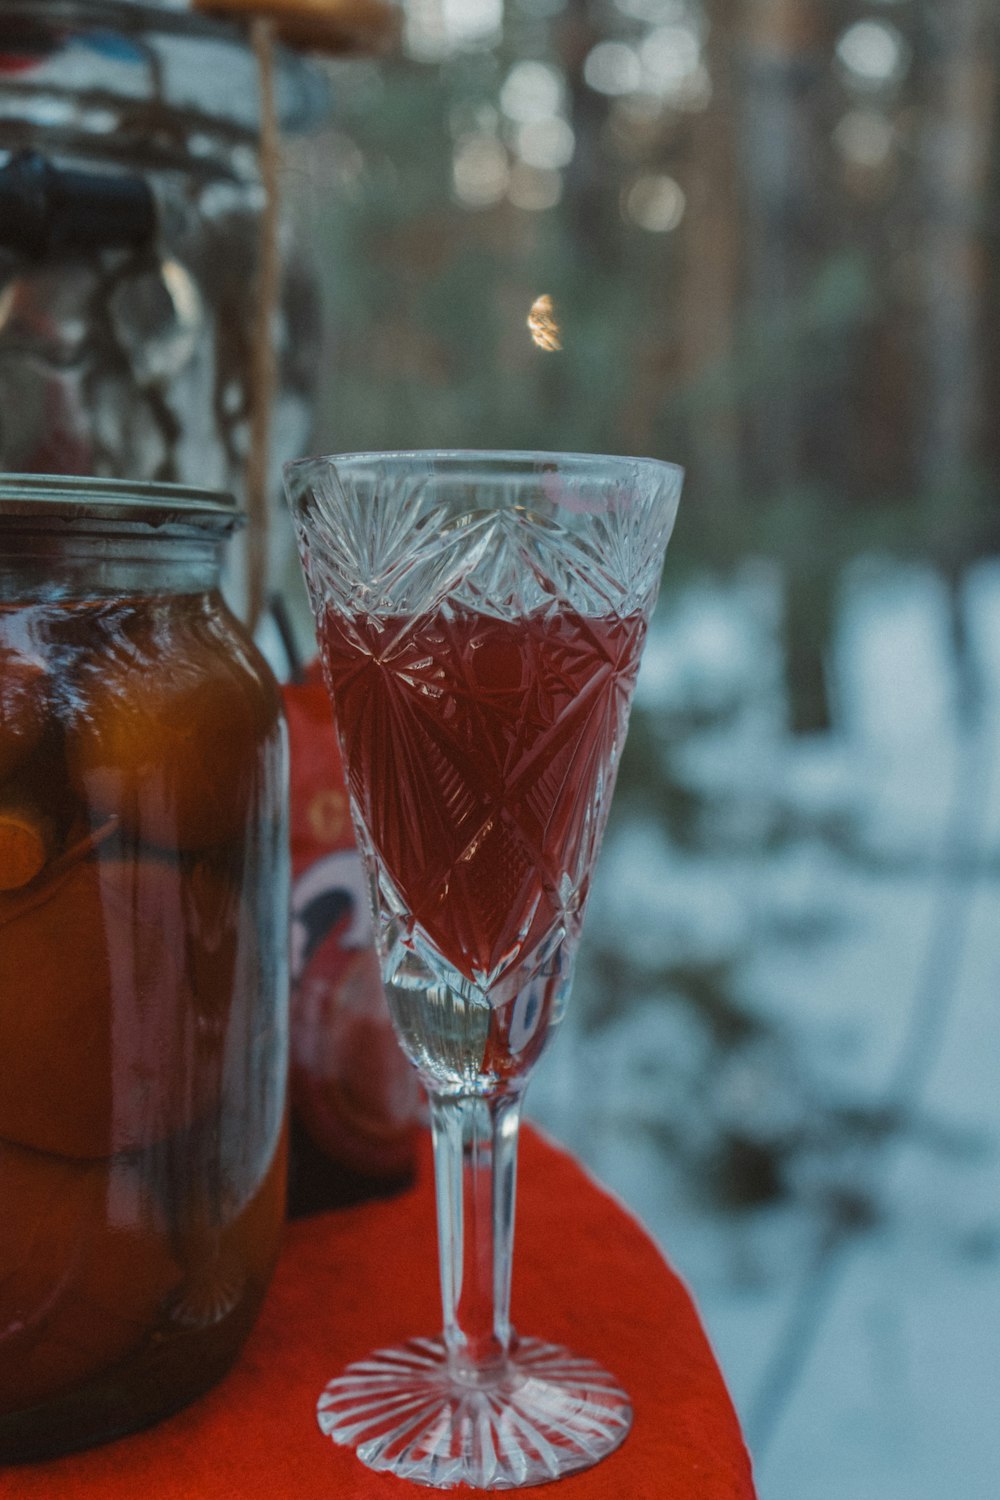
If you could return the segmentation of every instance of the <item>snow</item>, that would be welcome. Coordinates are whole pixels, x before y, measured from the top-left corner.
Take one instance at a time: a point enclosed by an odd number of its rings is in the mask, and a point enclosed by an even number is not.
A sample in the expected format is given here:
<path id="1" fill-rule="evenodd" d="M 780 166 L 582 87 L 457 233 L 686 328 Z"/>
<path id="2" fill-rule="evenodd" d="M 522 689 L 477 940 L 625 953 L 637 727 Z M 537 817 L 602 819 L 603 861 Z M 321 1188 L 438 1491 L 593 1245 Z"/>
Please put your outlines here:
<path id="1" fill-rule="evenodd" d="M 1000 686 L 1000 564 L 979 563 L 965 579 L 956 605 L 967 648 L 963 673 L 955 670 L 955 613 L 944 582 L 931 568 L 876 559 L 859 564 L 844 577 L 831 660 L 836 711 L 832 734 L 792 738 L 781 701 L 780 581 L 763 565 L 728 583 L 701 579 L 660 614 L 640 681 L 638 708 L 669 724 L 690 707 L 727 709 L 725 727 L 694 729 L 664 751 L 711 808 L 698 843 L 682 849 L 632 809 L 613 826 L 595 887 L 574 1005 L 529 1090 L 529 1108 L 642 1216 L 694 1293 L 753 1449 L 761 1500 L 995 1500 L 1000 1493 Z M 759 1030 L 726 1049 L 696 1006 L 654 978 L 608 1022 L 588 1020 L 598 952 L 612 944 L 647 969 L 715 965 Z M 769 1201 L 729 1204 L 705 1189 L 712 1147 L 736 1129 L 781 1158 L 784 1189 Z M 780 814 L 787 836 L 765 838 Z"/>

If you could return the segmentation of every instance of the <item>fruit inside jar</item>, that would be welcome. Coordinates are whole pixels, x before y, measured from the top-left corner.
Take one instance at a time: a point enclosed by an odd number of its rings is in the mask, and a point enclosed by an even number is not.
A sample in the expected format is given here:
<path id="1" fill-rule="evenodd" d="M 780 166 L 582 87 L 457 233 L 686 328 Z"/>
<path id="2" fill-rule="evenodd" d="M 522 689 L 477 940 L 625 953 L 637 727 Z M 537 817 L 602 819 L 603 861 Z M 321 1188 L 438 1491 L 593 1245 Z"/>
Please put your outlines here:
<path id="1" fill-rule="evenodd" d="M 189 1401 L 228 1368 L 261 1301 L 278 1245 L 285 1203 L 284 1086 L 284 734 L 278 692 L 268 670 L 214 591 L 33 601 L 0 605 L 0 1057 L 0 1462 L 46 1456 L 134 1429 Z"/>

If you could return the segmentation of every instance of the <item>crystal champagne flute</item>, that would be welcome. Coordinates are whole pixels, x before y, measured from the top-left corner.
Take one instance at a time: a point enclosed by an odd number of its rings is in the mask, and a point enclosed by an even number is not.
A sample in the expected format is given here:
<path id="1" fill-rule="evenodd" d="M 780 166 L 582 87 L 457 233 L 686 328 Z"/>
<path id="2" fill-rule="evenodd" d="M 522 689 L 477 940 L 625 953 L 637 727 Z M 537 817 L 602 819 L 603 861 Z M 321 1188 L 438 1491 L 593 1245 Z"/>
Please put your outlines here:
<path id="1" fill-rule="evenodd" d="M 434 1147 L 443 1334 L 374 1353 L 332 1380 L 319 1399 L 320 1427 L 370 1465 L 427 1485 L 508 1488 L 539 1483 L 588 1467 L 621 1444 L 632 1422 L 629 1398 L 611 1375 L 586 1358 L 513 1331 L 509 1313 L 518 1127 L 527 1076 L 563 1014 L 591 881 L 627 727 L 632 694 L 681 488 L 682 470 L 654 460 L 540 453 L 404 452 L 305 459 L 287 467 L 286 482 L 342 747 L 356 829 L 371 883 L 379 957 L 395 1028 L 428 1093 Z"/>

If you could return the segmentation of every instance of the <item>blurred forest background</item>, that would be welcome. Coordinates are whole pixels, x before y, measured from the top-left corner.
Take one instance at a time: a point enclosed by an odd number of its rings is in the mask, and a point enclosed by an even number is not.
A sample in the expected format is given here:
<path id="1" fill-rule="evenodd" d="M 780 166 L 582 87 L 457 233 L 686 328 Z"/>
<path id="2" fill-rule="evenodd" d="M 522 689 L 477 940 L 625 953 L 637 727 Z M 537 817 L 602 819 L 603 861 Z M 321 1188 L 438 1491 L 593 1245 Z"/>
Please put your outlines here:
<path id="1" fill-rule="evenodd" d="M 533 1086 L 536 1112 L 635 1204 L 694 1287 L 745 1422 L 766 1500 L 995 1499 L 1000 1447 L 994 1424 L 1000 1320 L 1000 1112 L 996 1082 L 1000 943 L 1000 507 L 1000 14 L 993 0 L 407 0 L 402 58 L 336 64 L 334 123 L 318 139 L 289 146 L 283 186 L 325 283 L 327 343 L 317 449 L 491 446 L 647 454 L 683 463 L 689 476 L 626 754 L 571 1018 Z M 538 295 L 552 296 L 563 348 L 539 349 L 525 323 Z"/>

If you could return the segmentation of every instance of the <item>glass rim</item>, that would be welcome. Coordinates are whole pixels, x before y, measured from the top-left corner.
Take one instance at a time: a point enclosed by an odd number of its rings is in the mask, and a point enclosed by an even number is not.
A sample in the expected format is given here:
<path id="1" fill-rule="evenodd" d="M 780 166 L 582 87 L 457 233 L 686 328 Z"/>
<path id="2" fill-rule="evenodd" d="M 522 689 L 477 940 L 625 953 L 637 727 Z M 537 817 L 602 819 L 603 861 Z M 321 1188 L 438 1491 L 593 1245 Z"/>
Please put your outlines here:
<path id="1" fill-rule="evenodd" d="M 313 455 L 289 461 L 282 467 L 286 479 L 299 479 L 309 471 L 332 468 L 357 469 L 379 465 L 399 466 L 416 461 L 440 465 L 445 471 L 467 466 L 486 476 L 491 470 L 497 473 L 531 473 L 551 471 L 572 472 L 600 471 L 602 467 L 626 465 L 650 475 L 670 475 L 681 481 L 685 472 L 682 466 L 670 461 L 650 457 L 569 451 L 480 449 L 440 449 L 360 450 Z"/>

